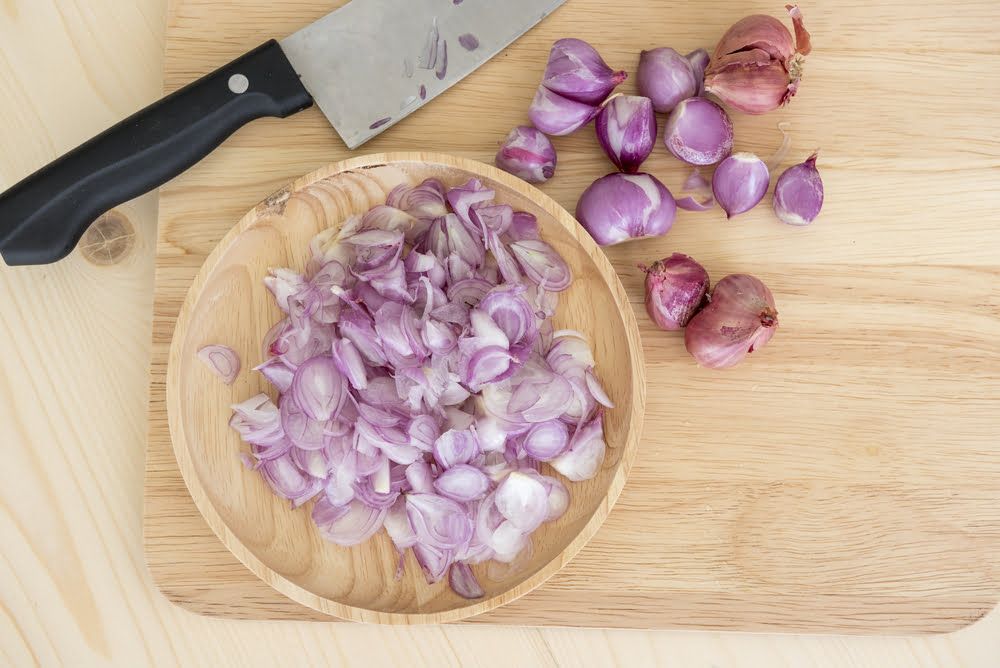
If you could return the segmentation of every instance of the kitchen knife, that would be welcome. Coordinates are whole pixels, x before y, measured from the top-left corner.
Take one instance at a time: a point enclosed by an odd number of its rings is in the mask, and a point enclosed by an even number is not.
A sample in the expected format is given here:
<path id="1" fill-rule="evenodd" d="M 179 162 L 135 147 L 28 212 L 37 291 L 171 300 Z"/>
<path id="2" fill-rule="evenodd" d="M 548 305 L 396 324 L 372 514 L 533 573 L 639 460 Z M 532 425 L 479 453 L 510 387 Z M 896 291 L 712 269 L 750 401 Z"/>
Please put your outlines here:
<path id="1" fill-rule="evenodd" d="M 467 75 L 544 18 L 566 0 L 354 0 L 278 43 L 274 39 L 142 110 L 24 179 L 0 196 L 0 255 L 8 265 L 44 264 L 62 259 L 73 249 L 90 223 L 109 209 L 161 185 L 201 160 L 243 125 L 263 116 L 284 118 L 311 106 L 314 100 L 351 150 L 393 125 Z"/>

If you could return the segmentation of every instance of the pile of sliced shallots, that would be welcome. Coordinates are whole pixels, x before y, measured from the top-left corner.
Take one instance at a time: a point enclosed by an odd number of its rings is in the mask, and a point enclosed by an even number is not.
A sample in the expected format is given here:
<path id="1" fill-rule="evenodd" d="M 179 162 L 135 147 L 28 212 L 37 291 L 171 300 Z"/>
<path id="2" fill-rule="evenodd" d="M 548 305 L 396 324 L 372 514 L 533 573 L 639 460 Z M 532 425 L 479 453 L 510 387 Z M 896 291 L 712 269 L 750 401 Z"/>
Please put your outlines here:
<path id="1" fill-rule="evenodd" d="M 605 456 L 601 406 L 613 406 L 594 374 L 594 359 L 587 341 L 577 331 L 552 331 L 558 293 L 571 285 L 570 269 L 554 249 L 539 238 L 535 217 L 494 202 L 494 193 L 475 180 L 450 190 L 433 178 L 415 187 L 398 186 L 382 204 L 311 241 L 312 258 L 304 274 L 288 269 L 274 269 L 264 281 L 285 317 L 270 330 L 264 344 L 266 361 L 256 368 L 278 389 L 277 404 L 263 393 L 235 406 L 231 424 L 251 447 L 244 463 L 258 470 L 273 490 L 297 507 L 315 498 L 312 516 L 323 538 L 345 547 L 362 543 L 384 527 L 401 555 L 410 547 L 430 583 L 449 575 L 450 586 L 460 595 L 472 599 L 484 594 L 469 565 L 491 560 L 514 566 L 530 557 L 532 532 L 565 513 L 570 495 L 561 480 L 539 472 L 542 461 L 573 482 L 596 476 Z M 238 364 L 213 345 L 202 358 L 230 380 Z"/>

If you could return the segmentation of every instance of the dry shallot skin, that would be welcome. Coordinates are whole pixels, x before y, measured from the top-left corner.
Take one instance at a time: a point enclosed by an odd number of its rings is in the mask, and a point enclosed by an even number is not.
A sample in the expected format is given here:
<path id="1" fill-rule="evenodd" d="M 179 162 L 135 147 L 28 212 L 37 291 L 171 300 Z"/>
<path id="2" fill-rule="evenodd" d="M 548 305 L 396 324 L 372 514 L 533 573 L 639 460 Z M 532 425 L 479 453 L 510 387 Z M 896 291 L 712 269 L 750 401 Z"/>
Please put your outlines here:
<path id="1" fill-rule="evenodd" d="M 685 346 L 700 366 L 711 368 L 727 368 L 737 365 L 750 353 L 764 346 L 773 336 L 778 326 L 778 314 L 771 291 L 756 277 L 746 274 L 733 274 L 721 279 L 713 290 L 708 304 L 691 319 L 685 330 Z"/>
<path id="2" fill-rule="evenodd" d="M 717 45 L 705 74 L 705 90 L 719 98 L 729 106 L 749 114 L 763 114 L 785 105 L 797 91 L 802 75 L 804 60 L 811 50 L 810 36 L 804 27 L 802 14 L 797 5 L 785 5 L 793 21 L 795 33 L 794 42 L 791 32 L 779 19 L 768 15 L 754 15 L 743 18 L 727 30 Z"/>

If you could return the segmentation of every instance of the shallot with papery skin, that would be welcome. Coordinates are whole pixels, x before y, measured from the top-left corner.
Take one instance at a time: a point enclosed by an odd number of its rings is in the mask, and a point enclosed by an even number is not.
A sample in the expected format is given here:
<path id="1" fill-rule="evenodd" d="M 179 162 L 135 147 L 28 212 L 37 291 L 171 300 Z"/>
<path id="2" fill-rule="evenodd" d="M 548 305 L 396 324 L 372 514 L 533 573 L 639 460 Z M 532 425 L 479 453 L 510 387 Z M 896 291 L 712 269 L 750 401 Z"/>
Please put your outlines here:
<path id="1" fill-rule="evenodd" d="M 746 151 L 734 154 L 727 158 L 717 167 L 712 180 L 712 187 L 715 198 L 726 213 L 728 219 L 754 208 L 763 198 L 769 186 L 769 172 L 765 163 L 755 155 Z"/>
<path id="2" fill-rule="evenodd" d="M 557 41 L 553 44 L 543 78 L 542 84 L 546 89 L 571 100 L 594 106 L 600 104 L 611 92 L 615 87 L 627 78 L 627 72 L 612 70 L 591 45 L 581 39 L 565 38 Z"/>
<path id="3" fill-rule="evenodd" d="M 701 174 L 698 167 L 695 167 L 692 173 L 686 180 L 683 186 L 683 192 L 694 192 L 702 198 L 699 200 L 690 195 L 677 199 L 676 202 L 677 207 L 685 210 L 699 212 L 710 210 L 714 206 L 715 200 L 710 184 Z"/>
<path id="4" fill-rule="evenodd" d="M 636 173 L 644 160 L 649 156 L 654 146 L 657 132 L 656 121 L 651 101 L 647 97 L 618 95 L 609 100 L 597 115 L 595 123 L 596 133 L 600 144 L 611 161 L 622 171 L 629 173 Z"/>
<path id="5" fill-rule="evenodd" d="M 662 47 L 641 52 L 638 67 L 636 71 L 636 84 L 640 94 L 650 99 L 656 112 L 667 113 L 673 110 L 682 100 L 695 96 L 699 88 L 699 81 L 703 78 L 704 66 L 699 77 L 694 70 L 691 61 L 671 48 Z"/>
<path id="6" fill-rule="evenodd" d="M 279 393 L 276 402 L 263 393 L 235 405 L 230 425 L 250 447 L 239 458 L 278 495 L 297 507 L 314 500 L 311 517 L 322 538 L 345 547 L 364 542 L 384 527 L 399 553 L 410 548 L 430 584 L 446 577 L 456 594 L 471 599 L 485 595 L 470 565 L 491 560 L 505 563 L 505 577 L 529 561 L 532 534 L 542 523 L 557 520 L 569 506 L 569 491 L 560 480 L 539 471 L 542 458 L 573 482 L 597 476 L 604 458 L 602 411 L 614 404 L 599 381 L 589 344 L 578 332 L 552 331 L 560 291 L 569 288 L 573 277 L 565 260 L 543 239 L 535 216 L 494 201 L 496 193 L 474 178 L 452 189 L 430 178 L 417 186 L 399 185 L 390 192 L 386 203 L 321 233 L 308 244 L 312 254 L 304 272 L 274 268 L 264 281 L 284 317 L 263 337 L 264 363 L 256 367 Z"/>
<path id="7" fill-rule="evenodd" d="M 640 264 L 640 269 L 646 272 L 645 288 L 646 292 L 645 304 L 647 312 L 655 324 L 662 329 L 670 331 L 683 329 L 703 304 L 709 287 L 709 276 L 705 268 L 690 257 L 680 253 L 675 253 L 667 258 L 655 262 L 648 268 Z"/>
<path id="8" fill-rule="evenodd" d="M 764 346 L 773 336 L 778 326 L 778 315 L 772 293 L 759 279 L 747 274 L 728 275 L 718 282 L 712 292 L 709 304 L 694 316 L 685 328 L 685 344 L 688 351 L 701 366 L 712 368 L 724 368 L 736 365 L 750 353 Z"/>
<path id="9" fill-rule="evenodd" d="M 556 152 L 551 142 L 545 134 L 531 126 L 517 126 L 507 135 L 495 157 L 495 163 L 497 167 L 530 183 L 543 183 L 553 176 L 556 168 Z"/>
<path id="10" fill-rule="evenodd" d="M 614 173 L 598 179 L 586 189 L 579 199 L 576 210 L 576 218 L 598 243 L 603 246 L 611 245 L 639 238 L 661 236 L 667 233 L 673 224 L 676 213 L 676 204 L 669 190 L 661 182 L 651 175 L 642 173 L 633 175 Z"/>
<path id="11" fill-rule="evenodd" d="M 546 134 L 556 136 L 566 135 L 571 133 L 590 122 L 599 112 L 599 107 L 577 101 L 563 96 L 540 85 L 529 108 L 528 115 L 534 127 Z"/>
<path id="12" fill-rule="evenodd" d="M 824 199 L 824 186 L 816 165 L 818 153 L 813 153 L 805 162 L 788 168 L 777 180 L 773 196 L 773 207 L 778 219 L 788 224 L 802 226 L 810 224 L 820 213 Z"/>
<path id="13" fill-rule="evenodd" d="M 785 104 L 796 94 L 800 82 L 805 56 L 811 52 L 810 36 L 804 27 L 802 13 L 796 5 L 785 5 L 793 21 L 795 41 L 787 28 L 778 18 L 766 15 L 751 15 L 737 22 L 724 34 L 714 51 L 705 78 L 705 90 L 715 95 L 732 107 L 751 114 L 761 114 L 776 109 Z"/>
<path id="14" fill-rule="evenodd" d="M 680 102 L 671 113 L 666 123 L 664 133 L 664 142 L 670 152 L 680 160 L 693 165 L 710 165 L 718 162 L 730 154 L 732 150 L 734 137 L 733 125 L 725 111 L 718 105 L 711 101 L 701 97 L 692 97 Z"/>

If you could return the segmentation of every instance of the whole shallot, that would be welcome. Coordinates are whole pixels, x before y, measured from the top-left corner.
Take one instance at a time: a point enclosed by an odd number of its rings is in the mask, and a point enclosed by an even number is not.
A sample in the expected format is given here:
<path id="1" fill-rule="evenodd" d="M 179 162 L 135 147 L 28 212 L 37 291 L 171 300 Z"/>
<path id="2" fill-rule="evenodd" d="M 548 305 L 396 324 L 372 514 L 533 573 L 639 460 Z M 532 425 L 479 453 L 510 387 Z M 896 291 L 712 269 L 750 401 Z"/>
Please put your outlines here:
<path id="1" fill-rule="evenodd" d="M 785 5 L 793 21 L 795 40 L 787 28 L 778 18 L 766 15 L 753 15 L 740 20 L 727 31 L 716 46 L 705 74 L 705 90 L 713 94 L 732 107 L 750 114 L 761 114 L 776 109 L 785 104 L 796 94 L 800 81 L 805 57 L 811 50 L 810 36 L 804 27 L 802 13 L 796 5 Z"/>
<path id="2" fill-rule="evenodd" d="M 650 267 L 640 266 L 646 273 L 645 285 L 646 293 L 645 304 L 647 312 L 655 324 L 662 329 L 670 331 L 684 328 L 702 305 L 709 287 L 709 276 L 705 268 L 690 257 L 680 253 L 675 253 L 665 259 L 656 261 Z"/>
<path id="3" fill-rule="evenodd" d="M 612 173 L 597 180 L 586 189 L 579 199 L 576 210 L 576 218 L 598 243 L 603 246 L 611 245 L 638 238 L 660 236 L 667 233 L 673 224 L 676 213 L 676 204 L 669 190 L 655 177 L 645 173 L 633 174 Z"/>
<path id="4" fill-rule="evenodd" d="M 590 105 L 595 106 L 603 102 L 616 86 L 627 78 L 627 72 L 620 70 L 613 70 L 590 44 L 580 39 L 565 38 L 557 41 L 552 46 L 542 83 L 545 88 L 566 98 Z"/>
<path id="5" fill-rule="evenodd" d="M 747 274 L 733 274 L 721 279 L 712 291 L 709 303 L 691 319 L 685 330 L 685 344 L 687 349 L 700 365 L 709 368 L 724 368 L 736 365 L 750 353 L 764 346 L 773 336 L 778 326 L 778 315 L 772 293 L 759 279 Z"/>

